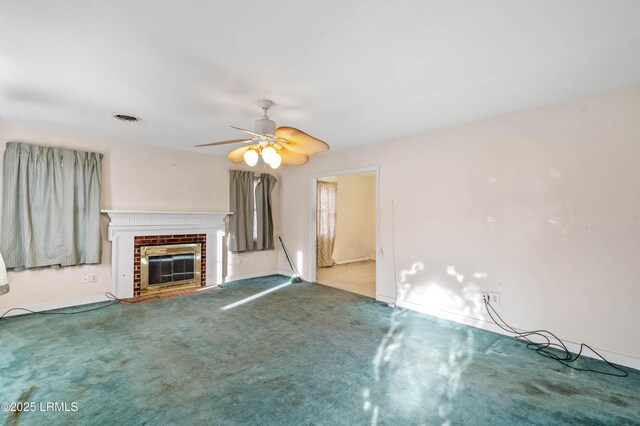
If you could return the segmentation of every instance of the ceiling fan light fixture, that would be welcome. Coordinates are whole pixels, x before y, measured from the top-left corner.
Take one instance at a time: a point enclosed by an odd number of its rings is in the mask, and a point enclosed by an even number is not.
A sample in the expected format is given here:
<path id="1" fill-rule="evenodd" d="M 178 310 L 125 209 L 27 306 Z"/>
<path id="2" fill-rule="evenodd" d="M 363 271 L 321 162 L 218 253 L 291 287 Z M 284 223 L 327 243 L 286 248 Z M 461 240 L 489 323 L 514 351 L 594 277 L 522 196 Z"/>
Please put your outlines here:
<path id="1" fill-rule="evenodd" d="M 258 152 L 253 149 L 250 149 L 245 152 L 243 157 L 245 162 L 248 166 L 252 167 L 256 165 L 259 159 L 259 155 Z"/>
<path id="2" fill-rule="evenodd" d="M 236 143 L 251 144 L 234 149 L 227 154 L 227 158 L 234 163 L 240 163 L 244 162 L 250 167 L 256 166 L 262 157 L 264 163 L 275 169 L 282 165 L 291 165 L 298 166 L 306 164 L 309 160 L 309 156 L 330 150 L 328 144 L 298 129 L 286 126 L 276 127 L 276 123 L 268 117 L 268 110 L 274 104 L 271 100 L 262 99 L 259 104 L 263 111 L 263 116 L 255 122 L 255 131 L 245 129 L 240 127 L 230 126 L 234 129 L 249 134 L 250 138 L 227 140 L 197 145 L 198 147 L 223 145 Z"/>
<path id="3" fill-rule="evenodd" d="M 264 161 L 269 164 L 273 161 L 278 154 L 273 146 L 269 145 L 263 149 L 261 154 Z"/>
<path id="4" fill-rule="evenodd" d="M 276 153 L 273 159 L 269 164 L 272 169 L 276 169 L 280 166 L 282 161 L 282 157 L 277 153 Z"/>

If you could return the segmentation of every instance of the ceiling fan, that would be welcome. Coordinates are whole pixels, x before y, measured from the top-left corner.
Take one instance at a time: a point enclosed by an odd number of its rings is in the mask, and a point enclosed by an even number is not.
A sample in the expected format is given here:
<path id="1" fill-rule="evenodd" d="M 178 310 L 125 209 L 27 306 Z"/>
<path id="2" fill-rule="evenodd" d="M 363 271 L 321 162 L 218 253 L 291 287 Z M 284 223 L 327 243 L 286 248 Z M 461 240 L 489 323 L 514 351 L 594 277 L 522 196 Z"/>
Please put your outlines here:
<path id="1" fill-rule="evenodd" d="M 227 154 L 227 158 L 235 163 L 243 162 L 252 167 L 258 163 L 260 157 L 275 170 L 282 164 L 291 165 L 302 165 L 307 163 L 310 156 L 330 149 L 328 144 L 302 131 L 292 127 L 276 127 L 276 123 L 268 118 L 268 111 L 273 105 L 272 101 L 264 99 L 259 102 L 265 114 L 255 122 L 254 131 L 232 126 L 231 127 L 251 135 L 252 138 L 228 140 L 198 145 L 196 147 L 212 146 L 239 143 L 250 144 L 233 150 Z"/>

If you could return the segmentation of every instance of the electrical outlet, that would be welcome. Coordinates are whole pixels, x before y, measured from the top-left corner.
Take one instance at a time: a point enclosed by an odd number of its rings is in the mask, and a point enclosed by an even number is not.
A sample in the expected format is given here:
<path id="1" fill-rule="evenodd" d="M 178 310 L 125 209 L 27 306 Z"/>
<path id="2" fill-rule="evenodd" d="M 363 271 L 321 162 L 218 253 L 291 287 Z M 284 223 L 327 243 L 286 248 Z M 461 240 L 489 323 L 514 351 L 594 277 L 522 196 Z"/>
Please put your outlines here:
<path id="1" fill-rule="evenodd" d="M 91 274 L 89 277 L 89 281 L 92 283 L 97 283 L 98 281 L 98 275 L 96 274 Z"/>
<path id="2" fill-rule="evenodd" d="M 496 292 L 491 292 L 489 293 L 490 303 L 493 305 L 500 305 L 500 293 Z"/>
<path id="3" fill-rule="evenodd" d="M 487 292 L 481 292 L 481 296 L 483 301 L 486 302 L 490 303 L 491 302 L 490 298 L 490 294 Z"/>
<path id="4" fill-rule="evenodd" d="M 89 278 L 88 274 L 84 273 L 86 274 L 82 274 L 81 279 L 81 283 L 85 284 L 88 283 L 89 283 Z"/>

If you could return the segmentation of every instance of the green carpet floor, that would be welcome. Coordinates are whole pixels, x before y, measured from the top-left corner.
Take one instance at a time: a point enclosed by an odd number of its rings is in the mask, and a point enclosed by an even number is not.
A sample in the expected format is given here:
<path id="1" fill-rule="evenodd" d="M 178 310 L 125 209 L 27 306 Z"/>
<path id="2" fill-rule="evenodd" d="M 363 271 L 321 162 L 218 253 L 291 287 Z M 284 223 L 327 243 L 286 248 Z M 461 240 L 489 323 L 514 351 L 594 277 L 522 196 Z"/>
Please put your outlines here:
<path id="1" fill-rule="evenodd" d="M 0 320 L 0 401 L 77 402 L 77 412 L 23 412 L 19 415 L 0 411 L 0 424 L 79 424 L 164 425 L 168 424 L 255 425 L 424 425 L 458 424 L 483 425 L 551 424 L 610 425 L 640 424 L 640 374 L 633 370 L 626 379 L 576 372 L 535 354 L 514 339 L 415 313 L 372 303 L 371 299 L 316 284 L 292 284 L 238 306 L 232 304 L 287 282 L 282 275 L 233 283 L 223 289 L 133 305 L 118 304 L 98 311 L 69 316 L 29 315 Z M 581 365 L 606 369 L 605 364 L 587 359 Z"/>

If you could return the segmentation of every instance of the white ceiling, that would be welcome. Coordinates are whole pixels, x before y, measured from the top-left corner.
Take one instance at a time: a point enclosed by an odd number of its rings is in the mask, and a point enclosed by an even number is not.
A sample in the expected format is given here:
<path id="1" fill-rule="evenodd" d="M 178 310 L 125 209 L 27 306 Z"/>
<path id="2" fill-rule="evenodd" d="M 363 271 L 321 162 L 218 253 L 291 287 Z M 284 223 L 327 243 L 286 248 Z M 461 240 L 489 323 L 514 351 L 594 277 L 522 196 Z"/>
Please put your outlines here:
<path id="1" fill-rule="evenodd" d="M 636 0 L 605 0 L 365 1 L 196 1 L 0 0 L 0 117 L 2 121 L 79 132 L 101 137 L 189 149 L 196 144 L 243 136 L 227 126 L 251 127 L 260 114 L 256 100 L 267 97 L 276 103 L 270 115 L 279 125 L 291 125 L 327 141 L 335 149 L 411 135 L 427 130 L 640 83 L 640 3 Z M 109 116 L 118 111 L 142 117 L 140 124 L 121 123 Z M 205 148 L 207 152 L 223 154 L 231 147 Z"/>

